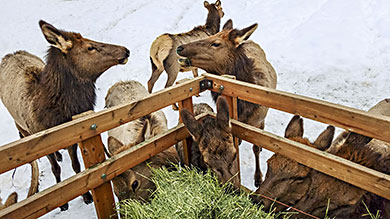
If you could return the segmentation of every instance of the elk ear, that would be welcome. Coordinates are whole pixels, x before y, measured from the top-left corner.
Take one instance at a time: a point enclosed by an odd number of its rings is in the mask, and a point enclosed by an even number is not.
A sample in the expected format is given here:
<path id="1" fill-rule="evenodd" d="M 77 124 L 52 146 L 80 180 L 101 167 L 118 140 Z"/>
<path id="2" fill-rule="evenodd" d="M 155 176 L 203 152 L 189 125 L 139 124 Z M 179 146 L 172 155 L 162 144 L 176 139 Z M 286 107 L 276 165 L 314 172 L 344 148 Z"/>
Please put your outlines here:
<path id="1" fill-rule="evenodd" d="M 146 139 L 150 138 L 151 129 L 149 119 L 145 119 L 145 120 L 144 124 L 142 128 L 138 134 L 138 136 L 136 138 L 135 143 L 134 145 L 138 144 L 142 142 Z"/>
<path id="2" fill-rule="evenodd" d="M 257 23 L 254 24 L 248 27 L 241 30 L 232 30 L 229 34 L 229 40 L 231 40 L 236 46 L 237 47 L 251 36 L 252 33 L 257 29 L 258 25 Z"/>
<path id="3" fill-rule="evenodd" d="M 221 6 L 221 2 L 222 1 L 218 0 L 215 2 L 215 5 L 217 8 Z"/>
<path id="4" fill-rule="evenodd" d="M 366 136 L 352 132 L 350 132 L 345 142 L 345 144 L 354 145 L 364 145 L 370 142 L 373 139 L 370 137 Z"/>
<path id="5" fill-rule="evenodd" d="M 180 113 L 182 120 L 184 124 L 194 140 L 194 141 L 198 141 L 200 137 L 201 132 L 200 130 L 200 126 L 199 122 L 195 119 L 194 115 L 186 109 L 183 109 Z"/>
<path id="6" fill-rule="evenodd" d="M 119 149 L 123 147 L 125 145 L 116 138 L 111 136 L 109 136 L 108 139 L 108 148 L 111 155 L 115 155 L 119 153 Z"/>
<path id="7" fill-rule="evenodd" d="M 230 19 L 227 21 L 226 22 L 223 27 L 223 30 L 229 30 L 233 29 L 233 23 L 231 19 Z"/>
<path id="8" fill-rule="evenodd" d="M 221 125 L 222 127 L 226 128 L 231 126 L 230 121 L 229 110 L 229 106 L 225 97 L 221 96 L 219 96 L 216 103 L 217 107 L 217 123 Z"/>
<path id="9" fill-rule="evenodd" d="M 210 5 L 208 1 L 204 1 L 204 7 L 206 8 Z"/>
<path id="10" fill-rule="evenodd" d="M 68 39 L 67 38 L 63 33 L 63 32 L 59 30 L 50 24 L 40 19 L 39 24 L 42 32 L 47 41 L 53 46 L 61 50 L 62 53 L 66 54 L 71 47 L 72 49 L 72 41 Z"/>
<path id="11" fill-rule="evenodd" d="M 332 142 L 334 135 L 335 131 L 335 127 L 333 126 L 328 126 L 327 129 L 322 132 L 317 138 L 313 144 L 316 148 L 323 151 L 329 148 Z"/>
<path id="12" fill-rule="evenodd" d="M 303 137 L 303 131 L 304 133 L 303 125 L 303 121 L 301 117 L 297 115 L 295 115 L 290 121 L 286 128 L 285 133 L 285 137 L 288 138 L 299 137 Z"/>
<path id="13" fill-rule="evenodd" d="M 15 204 L 17 201 L 18 196 L 16 192 L 12 192 L 14 193 L 10 194 L 6 201 L 4 205 L 5 207 L 9 207 L 11 205 Z"/>

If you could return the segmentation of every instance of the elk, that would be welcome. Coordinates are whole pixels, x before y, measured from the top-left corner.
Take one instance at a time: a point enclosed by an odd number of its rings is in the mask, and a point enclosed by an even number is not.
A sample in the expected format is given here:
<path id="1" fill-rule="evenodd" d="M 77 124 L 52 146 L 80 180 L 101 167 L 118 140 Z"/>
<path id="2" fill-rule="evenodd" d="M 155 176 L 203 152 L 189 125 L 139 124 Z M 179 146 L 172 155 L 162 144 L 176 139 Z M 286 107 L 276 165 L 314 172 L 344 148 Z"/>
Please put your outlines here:
<path id="1" fill-rule="evenodd" d="M 165 88 L 173 85 L 177 77 L 179 71 L 183 72 L 192 70 L 194 78 L 198 76 L 198 72 L 197 68 L 180 66 L 177 61 L 179 57 L 176 53 L 176 47 L 182 44 L 205 38 L 218 32 L 220 28 L 220 21 L 224 14 L 221 5 L 221 1 L 219 0 L 212 4 L 204 0 L 204 7 L 209 11 L 205 25 L 198 26 L 189 32 L 177 34 L 172 34 L 166 33 L 156 38 L 153 42 L 150 49 L 150 57 L 152 68 L 152 74 L 148 82 L 148 90 L 151 94 L 155 83 L 158 79 L 163 71 L 165 70 L 168 76 Z"/>
<path id="2" fill-rule="evenodd" d="M 329 218 L 361 218 L 367 211 L 365 205 L 371 213 L 375 214 L 378 210 L 383 218 L 388 218 L 390 214 L 390 201 L 359 188 L 327 175 L 304 166 L 281 155 L 276 154 L 268 160 L 268 168 L 265 180 L 256 193 L 263 194 L 269 196 L 315 216 L 320 217 L 324 216 L 326 211 Z M 328 129 L 321 136 L 327 140 L 319 140 L 318 138 L 314 144 L 308 144 L 321 150 L 326 151 L 364 166 L 389 174 L 390 170 L 389 166 L 390 162 L 389 153 L 383 153 L 383 148 L 388 148 L 390 144 L 358 134 L 352 132 L 344 131 L 331 145 L 329 142 L 333 136 L 333 131 Z M 291 122 L 295 124 L 287 127 L 286 132 L 300 133 L 298 137 L 291 139 L 307 144 L 311 142 L 301 142 L 303 130 L 302 122 L 296 122 L 302 120 L 296 115 Z M 272 202 L 268 200 L 256 197 L 255 201 L 261 200 L 266 209 L 270 207 Z M 276 204 L 277 210 L 286 210 L 285 207 Z M 304 218 L 306 216 L 298 215 L 293 215 L 292 217 Z M 316 142 L 321 143 L 327 143 L 322 146 L 317 146 Z M 296 129 L 292 131 L 289 129 Z"/>
<path id="3" fill-rule="evenodd" d="M 273 67 L 267 60 L 264 52 L 259 45 L 252 41 L 246 41 L 257 28 L 257 23 L 241 30 L 232 28 L 232 21 L 228 20 L 225 24 L 222 31 L 205 39 L 182 45 L 177 48 L 178 55 L 184 57 L 179 59 L 179 63 L 184 67 L 197 67 L 202 69 L 209 73 L 220 75 L 234 75 L 236 79 L 242 81 L 270 88 L 275 88 L 277 79 L 276 73 Z M 239 121 L 246 123 L 259 128 L 264 129 L 266 115 L 268 111 L 267 107 L 251 103 L 238 99 L 238 113 Z M 254 177 L 255 181 L 256 188 L 261 184 L 262 178 L 259 155 L 261 148 L 253 144 L 253 149 L 256 160 L 256 168 Z M 213 100 L 216 101 L 219 94 L 212 91 Z"/>
<path id="4" fill-rule="evenodd" d="M 63 31 L 46 22 L 41 20 L 39 25 L 45 38 L 50 45 L 46 58 L 46 64 L 38 57 L 25 51 L 18 51 L 3 58 L 0 68 L 0 81 L 2 85 L 0 89 L 0 96 L 2 101 L 14 120 L 17 128 L 22 136 L 27 136 L 71 120 L 72 116 L 93 109 L 96 100 L 95 85 L 96 80 L 101 74 L 114 65 L 126 63 L 130 52 L 126 47 L 97 42 L 83 37 L 78 33 Z M 50 162 L 57 184 L 61 181 L 61 168 L 57 162 L 62 160 L 61 154 L 58 152 L 47 155 Z M 77 155 L 77 145 L 75 144 L 67 148 L 71 159 L 73 169 L 76 173 L 80 172 L 80 165 Z M 83 201 L 88 204 L 92 202 L 92 195 L 88 192 L 83 195 Z M 67 203 L 60 207 L 63 211 L 68 209 Z"/>
<path id="5" fill-rule="evenodd" d="M 178 163 L 179 159 L 176 151 L 173 146 L 158 154 L 117 176 L 112 180 L 114 187 L 114 192 L 120 201 L 131 198 L 143 201 L 147 201 L 151 193 L 156 187 L 150 179 L 152 174 L 150 168 L 156 168 L 164 166 L 170 167 L 172 163 Z M 167 120 L 163 111 L 158 111 L 146 116 L 135 120 L 108 131 L 108 148 L 110 154 L 115 155 L 154 136 L 162 133 L 167 130 Z M 136 81 L 125 81 L 114 84 L 109 90 L 105 99 L 106 103 L 106 107 L 112 107 L 121 104 L 137 101 L 149 95 L 145 87 L 140 83 Z"/>
<path id="6" fill-rule="evenodd" d="M 203 159 L 202 161 L 206 167 L 212 170 L 213 172 L 223 184 L 229 182 L 236 188 L 240 188 L 239 176 L 239 172 L 237 160 L 237 154 L 238 154 L 233 142 L 233 136 L 231 132 L 231 127 L 229 113 L 229 107 L 225 98 L 221 96 L 217 100 L 217 113 L 216 118 L 208 116 L 199 121 L 196 120 L 193 114 L 186 109 L 183 109 L 180 114 L 184 124 L 195 142 L 197 143 L 200 154 Z"/>

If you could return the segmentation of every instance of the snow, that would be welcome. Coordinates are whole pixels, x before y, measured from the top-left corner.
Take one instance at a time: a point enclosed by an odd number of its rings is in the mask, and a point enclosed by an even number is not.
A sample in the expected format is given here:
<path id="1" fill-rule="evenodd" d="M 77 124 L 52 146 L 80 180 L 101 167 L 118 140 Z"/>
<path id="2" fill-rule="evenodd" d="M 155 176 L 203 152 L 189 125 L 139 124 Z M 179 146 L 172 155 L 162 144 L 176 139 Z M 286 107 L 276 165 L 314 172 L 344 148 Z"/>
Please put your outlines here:
<path id="1" fill-rule="evenodd" d="M 250 38 L 261 45 L 278 74 L 278 89 L 360 109 L 366 110 L 382 99 L 389 97 L 390 65 L 390 0 L 346 0 L 342 1 L 330 0 L 298 0 L 294 1 L 282 0 L 244 1 L 222 0 L 222 4 L 225 14 L 222 24 L 231 17 L 235 28 L 243 28 L 257 22 L 260 26 Z M 38 22 L 41 18 L 61 29 L 79 32 L 85 37 L 99 41 L 113 43 L 126 46 L 132 52 L 128 64 L 111 68 L 101 76 L 97 82 L 97 90 L 98 98 L 95 111 L 103 109 L 105 95 L 109 87 L 119 80 L 136 79 L 145 85 L 151 74 L 151 68 L 149 58 L 149 49 L 152 42 L 156 37 L 165 32 L 174 33 L 185 32 L 205 22 L 206 14 L 202 1 L 158 0 L 141 1 L 43 0 L 37 1 L 3 0 L 0 9 L 0 56 L 22 49 L 44 58 L 48 45 L 39 28 Z M 20 199 L 24 199 L 27 193 L 30 177 L 30 166 L 18 167 L 13 180 L 11 171 L 0 175 L 0 195 L 4 200 L 12 191 L 17 191 Z M 79 197 L 70 202 L 69 211 L 62 212 L 56 209 L 41 218 L 65 218 L 76 215 L 81 218 L 96 218 L 93 204 L 85 205 Z M 254 158 L 250 144 L 244 143 L 240 149 L 242 180 L 244 185 L 253 189 Z M 17 140 L 18 135 L 12 119 L 4 106 L 0 104 L 0 118 L 2 122 L 0 129 L 0 145 Z M 282 136 L 291 115 L 271 109 L 266 120 L 266 130 Z M 44 157 L 38 160 L 41 172 L 40 183 L 40 191 L 55 184 L 48 160 Z M 305 119 L 306 136 L 313 140 L 327 125 Z M 63 150 L 64 160 L 61 164 L 63 179 L 73 175 L 68 155 Z M 168 119 L 169 128 L 176 125 L 178 114 L 168 107 L 164 109 Z M 203 93 L 200 98 L 194 98 L 194 102 L 206 102 L 213 106 L 209 93 Z M 273 154 L 264 150 L 261 154 L 263 175 L 266 170 L 266 159 Z M 167 78 L 164 72 L 153 90 L 161 90 Z M 179 74 L 179 78 L 192 77 L 191 72 Z"/>

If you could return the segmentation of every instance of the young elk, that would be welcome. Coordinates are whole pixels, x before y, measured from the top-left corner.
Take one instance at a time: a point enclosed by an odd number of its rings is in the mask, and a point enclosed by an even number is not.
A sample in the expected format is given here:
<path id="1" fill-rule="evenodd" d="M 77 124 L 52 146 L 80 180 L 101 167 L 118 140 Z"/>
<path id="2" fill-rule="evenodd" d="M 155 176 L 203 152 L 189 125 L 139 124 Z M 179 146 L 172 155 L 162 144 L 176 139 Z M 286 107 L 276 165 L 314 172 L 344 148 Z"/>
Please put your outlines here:
<path id="1" fill-rule="evenodd" d="M 207 72 L 218 75 L 222 75 L 226 74 L 236 76 L 237 80 L 243 81 L 275 89 L 277 78 L 275 71 L 271 65 L 267 60 L 264 52 L 259 45 L 252 41 L 246 41 L 257 28 L 257 23 L 241 30 L 232 29 L 232 22 L 230 19 L 224 26 L 222 31 L 205 39 L 179 46 L 176 53 L 185 58 L 178 59 L 182 67 L 197 67 L 203 69 Z M 263 129 L 268 108 L 266 107 L 240 100 L 238 100 L 238 113 L 239 121 L 252 125 L 259 128 Z M 256 159 L 255 182 L 255 186 L 259 186 L 262 180 L 260 165 L 259 154 L 262 149 L 254 144 L 253 149 Z M 216 100 L 219 94 L 212 91 L 213 100 Z"/>
<path id="2" fill-rule="evenodd" d="M 165 87 L 172 86 L 177 77 L 179 71 L 183 72 L 192 70 L 194 77 L 198 76 L 197 68 L 180 66 L 177 61 L 179 57 L 176 53 L 176 49 L 179 45 L 208 37 L 218 32 L 220 28 L 220 20 L 224 15 L 222 9 L 220 0 L 217 0 L 213 5 L 204 0 L 204 7 L 209 11 L 205 25 L 195 27 L 194 29 L 186 33 L 174 34 L 164 34 L 156 38 L 150 49 L 150 58 L 152 66 L 152 75 L 148 82 L 148 90 L 151 94 L 155 83 L 158 79 L 163 71 L 165 70 L 168 76 L 168 78 Z"/>
<path id="3" fill-rule="evenodd" d="M 72 116 L 93 109 L 96 97 L 95 90 L 95 82 L 101 74 L 114 65 L 126 63 L 129 56 L 129 50 L 124 47 L 97 42 L 84 38 L 78 33 L 62 31 L 41 20 L 39 24 L 44 36 L 51 46 L 47 52 L 46 65 L 40 58 L 25 51 L 18 51 L 13 54 L 6 55 L 3 59 L 0 68 L 0 97 L 14 120 L 18 129 L 22 136 L 27 136 L 71 120 Z M 57 183 L 61 181 L 61 169 L 57 162 L 61 160 L 61 154 L 57 152 L 47 156 L 51 164 Z M 68 147 L 73 169 L 76 173 L 80 172 L 80 165 L 77 155 L 77 144 Z M 92 197 L 89 192 L 83 195 L 84 203 L 92 203 Z M 60 210 L 68 210 L 68 204 L 64 204 Z"/>
<path id="4" fill-rule="evenodd" d="M 164 151 L 142 163 L 124 172 L 113 179 L 114 191 L 120 201 L 131 198 L 141 200 L 147 200 L 155 187 L 151 180 L 151 172 L 150 168 L 157 168 L 163 166 L 169 166 L 173 163 L 178 163 L 179 158 L 174 147 L 171 147 Z M 109 131 L 108 134 L 108 147 L 110 154 L 115 155 L 127 149 L 144 141 L 144 140 L 164 132 L 168 129 L 166 117 L 162 111 L 156 111 L 147 116 L 130 122 Z M 143 85 L 136 81 L 127 81 L 123 82 L 119 82 L 112 86 L 109 90 L 106 97 L 106 107 L 110 107 L 139 100 L 149 95 L 149 94 Z"/>
<path id="5" fill-rule="evenodd" d="M 217 101 L 217 114 L 216 118 L 210 116 L 206 117 L 200 121 L 197 121 L 192 113 L 185 109 L 180 112 L 183 122 L 191 135 L 194 141 L 197 142 L 201 156 L 206 167 L 211 169 L 222 183 L 231 182 L 235 188 L 240 188 L 239 176 L 239 172 L 237 160 L 237 152 L 233 142 L 233 137 L 231 131 L 231 127 L 229 113 L 229 107 L 225 98 L 221 96 Z"/>
<path id="6" fill-rule="evenodd" d="M 390 214 L 390 202 L 376 195 L 332 177 L 299 164 L 280 155 L 275 154 L 268 162 L 268 170 L 265 180 L 256 193 L 264 194 L 283 202 L 303 211 L 318 217 L 324 216 L 326 211 L 329 218 L 361 218 L 363 214 L 367 213 L 366 206 L 371 213 L 375 214 L 378 210 L 383 218 L 388 218 Z M 378 140 L 371 140 L 371 138 L 351 132 L 344 132 L 335 140 L 328 149 L 329 141 L 333 135 L 333 130 L 327 134 L 323 134 L 319 137 L 329 136 L 324 140 L 316 140 L 316 142 L 327 142 L 324 146 L 316 147 L 364 166 L 389 174 L 390 172 L 389 163 L 390 161 L 389 154 L 383 154 L 381 150 L 373 149 L 378 148 L 389 147 L 390 144 L 385 143 Z M 272 202 L 268 200 L 260 198 L 267 209 L 269 208 Z M 286 208 L 276 204 L 277 210 L 285 210 Z M 306 216 L 300 215 L 293 215 L 292 218 L 303 218 Z M 299 129 L 303 131 L 302 125 L 298 125 Z"/>

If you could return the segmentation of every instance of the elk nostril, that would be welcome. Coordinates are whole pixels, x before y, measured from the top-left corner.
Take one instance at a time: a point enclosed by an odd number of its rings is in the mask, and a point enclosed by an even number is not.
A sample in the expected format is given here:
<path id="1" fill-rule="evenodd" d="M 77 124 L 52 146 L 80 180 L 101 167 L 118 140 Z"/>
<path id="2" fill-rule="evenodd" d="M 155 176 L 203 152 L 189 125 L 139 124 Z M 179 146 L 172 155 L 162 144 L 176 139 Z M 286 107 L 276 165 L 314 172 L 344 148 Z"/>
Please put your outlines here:
<path id="1" fill-rule="evenodd" d="M 130 52 L 126 47 L 125 49 L 125 53 L 128 58 L 130 56 Z"/>
<path id="2" fill-rule="evenodd" d="M 177 52 L 179 55 L 180 53 L 181 52 L 185 49 L 181 46 L 177 47 L 176 53 Z"/>

